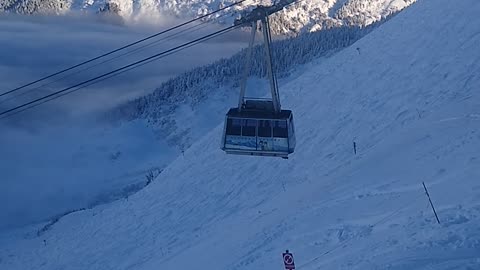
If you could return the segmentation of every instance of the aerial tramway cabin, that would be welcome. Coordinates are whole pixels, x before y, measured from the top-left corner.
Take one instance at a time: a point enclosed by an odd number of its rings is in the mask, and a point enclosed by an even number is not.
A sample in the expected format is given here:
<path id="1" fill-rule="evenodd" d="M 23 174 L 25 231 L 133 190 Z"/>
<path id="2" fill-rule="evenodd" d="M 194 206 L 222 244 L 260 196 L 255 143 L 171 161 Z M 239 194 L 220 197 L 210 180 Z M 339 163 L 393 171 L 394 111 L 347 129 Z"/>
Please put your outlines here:
<path id="1" fill-rule="evenodd" d="M 292 110 L 281 110 L 280 99 L 277 80 L 273 69 L 272 60 L 271 47 L 270 49 L 271 37 L 268 15 L 278 11 L 293 1 L 290 0 L 283 0 L 270 7 L 259 6 L 245 17 L 235 21 L 235 25 L 244 25 L 251 24 L 252 29 L 250 42 L 246 62 L 244 74 L 241 83 L 240 93 L 238 107 L 232 108 L 226 114 L 224 129 L 221 145 L 221 149 L 228 154 L 232 154 L 258 156 L 268 156 L 288 158 L 288 155 L 294 152 L 296 142 Z M 251 62 L 253 48 L 258 21 L 262 22 L 262 29 L 264 40 L 266 64 L 269 80 L 272 99 L 245 98 L 246 84 Z"/>
<path id="2" fill-rule="evenodd" d="M 293 153 L 295 146 L 295 134 L 293 122 L 293 113 L 289 110 L 281 110 L 278 114 L 262 105 L 268 104 L 267 102 L 249 101 L 245 103 L 245 108 L 241 111 L 236 108 L 232 108 L 227 112 L 225 123 L 222 149 L 229 154 L 237 154 L 261 156 L 271 156 L 287 158 L 289 154 Z"/>

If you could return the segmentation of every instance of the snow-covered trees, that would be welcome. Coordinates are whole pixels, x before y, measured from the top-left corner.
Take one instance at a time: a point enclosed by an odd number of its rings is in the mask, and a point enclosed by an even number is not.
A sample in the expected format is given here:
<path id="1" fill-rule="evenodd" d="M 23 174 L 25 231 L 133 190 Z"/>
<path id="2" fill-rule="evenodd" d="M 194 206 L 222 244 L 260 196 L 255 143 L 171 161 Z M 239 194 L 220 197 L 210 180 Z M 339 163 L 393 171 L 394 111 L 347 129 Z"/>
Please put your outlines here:
<path id="1" fill-rule="evenodd" d="M 392 1 L 374 0 L 350 0 L 339 9 L 335 14 L 335 18 L 343 21 L 347 25 L 366 25 L 384 18 L 392 14 L 396 13 L 414 3 L 417 0 L 396 0 Z"/>
<path id="2" fill-rule="evenodd" d="M 0 12 L 4 11 L 25 14 L 38 14 L 36 13 L 45 14 L 59 14 L 64 12 L 70 9 L 72 2 L 68 0 L 24 0 L 20 1 L 14 0 L 0 0 Z"/>

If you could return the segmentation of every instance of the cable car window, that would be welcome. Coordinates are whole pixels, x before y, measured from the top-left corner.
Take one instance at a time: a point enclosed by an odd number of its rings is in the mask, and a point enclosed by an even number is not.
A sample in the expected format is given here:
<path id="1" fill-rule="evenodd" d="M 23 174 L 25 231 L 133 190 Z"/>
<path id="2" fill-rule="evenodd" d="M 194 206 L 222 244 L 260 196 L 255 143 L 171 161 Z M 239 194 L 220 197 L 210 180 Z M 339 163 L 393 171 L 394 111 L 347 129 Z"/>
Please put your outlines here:
<path id="1" fill-rule="evenodd" d="M 239 119 L 228 119 L 227 122 L 227 127 L 226 134 L 229 135 L 240 136 L 241 134 L 241 120 Z"/>
<path id="2" fill-rule="evenodd" d="M 271 120 L 261 120 L 259 121 L 258 132 L 258 136 L 261 137 L 272 137 Z"/>
<path id="3" fill-rule="evenodd" d="M 274 122 L 275 124 L 273 128 L 273 136 L 275 137 L 284 138 L 288 138 L 288 134 L 287 123 L 285 120 L 278 120 Z"/>
<path id="4" fill-rule="evenodd" d="M 242 119 L 242 136 L 256 136 L 256 132 L 257 120 L 248 119 L 244 119 L 243 121 Z"/>
<path id="5" fill-rule="evenodd" d="M 291 115 L 289 123 L 289 131 L 291 135 L 291 137 L 292 135 L 294 139 L 295 137 L 294 138 L 295 134 L 294 127 L 293 119 L 293 115 Z"/>

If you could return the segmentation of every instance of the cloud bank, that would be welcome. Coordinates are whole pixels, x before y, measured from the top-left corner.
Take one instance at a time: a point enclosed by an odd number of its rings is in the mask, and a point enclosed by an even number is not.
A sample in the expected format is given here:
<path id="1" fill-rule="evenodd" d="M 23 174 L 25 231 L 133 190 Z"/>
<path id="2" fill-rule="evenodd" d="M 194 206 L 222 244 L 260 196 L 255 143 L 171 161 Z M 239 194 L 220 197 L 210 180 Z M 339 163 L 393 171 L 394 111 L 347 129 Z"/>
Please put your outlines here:
<path id="1" fill-rule="evenodd" d="M 174 149 L 160 141 L 140 123 L 133 123 L 127 126 L 115 127 L 105 127 L 91 121 L 96 114 L 126 100 L 148 93 L 167 79 L 192 68 L 233 54 L 245 45 L 245 33 L 231 33 L 136 69 L 12 117 L 0 120 L 0 230 L 40 221 L 51 216 L 73 208 L 86 207 L 104 194 L 120 189 L 134 179 L 142 178 L 146 169 L 167 163 L 170 158 L 177 154 Z M 71 66 L 157 32 L 179 22 L 165 18 L 160 25 L 111 25 L 85 16 L 71 17 L 31 17 L 2 15 L 0 19 L 0 93 Z M 56 82 L 50 80 L 39 84 L 52 83 L 35 90 L 30 87 L 11 95 L 0 97 L 0 111 L 72 85 L 220 29 L 214 25 L 200 25 L 198 29 L 169 39 L 141 51 L 92 68 L 77 74 L 67 73 L 68 77 Z M 111 158 L 119 153 L 119 159 Z"/>

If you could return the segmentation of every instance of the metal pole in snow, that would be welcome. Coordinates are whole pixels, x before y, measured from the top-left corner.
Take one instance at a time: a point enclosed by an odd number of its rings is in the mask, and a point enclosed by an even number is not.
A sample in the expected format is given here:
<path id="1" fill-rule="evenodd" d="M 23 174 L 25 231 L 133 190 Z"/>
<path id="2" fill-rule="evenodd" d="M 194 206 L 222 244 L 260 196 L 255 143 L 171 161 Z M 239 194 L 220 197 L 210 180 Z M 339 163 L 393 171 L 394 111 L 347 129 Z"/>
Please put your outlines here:
<path id="1" fill-rule="evenodd" d="M 426 187 L 425 183 L 422 181 L 423 186 L 425 190 L 426 194 L 428 198 L 433 211 L 435 215 L 436 219 L 439 225 L 440 223 L 437 213 L 431 200 L 430 196 Z"/>

